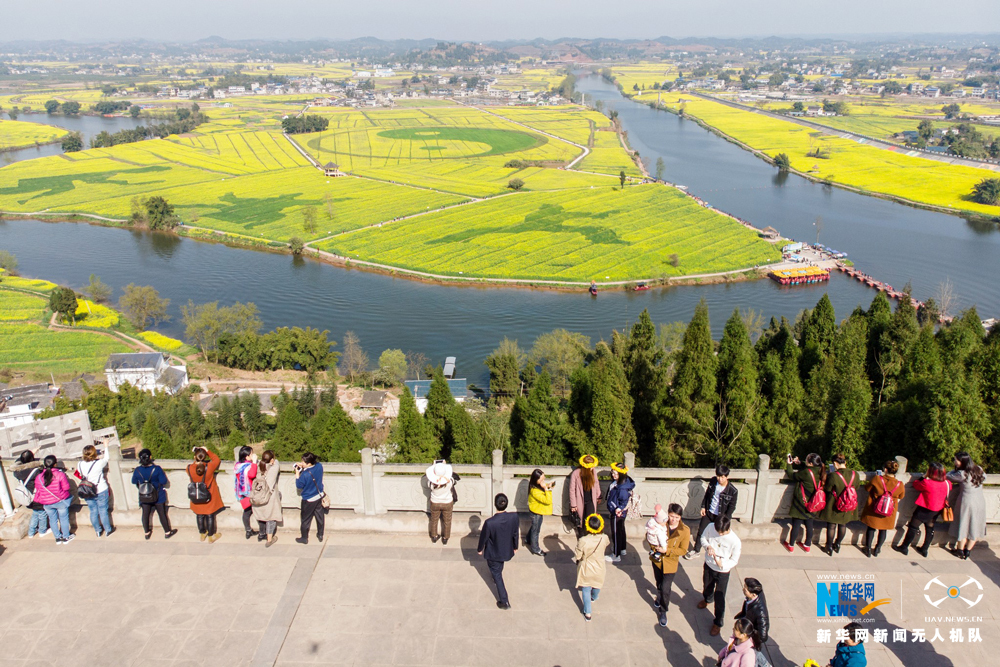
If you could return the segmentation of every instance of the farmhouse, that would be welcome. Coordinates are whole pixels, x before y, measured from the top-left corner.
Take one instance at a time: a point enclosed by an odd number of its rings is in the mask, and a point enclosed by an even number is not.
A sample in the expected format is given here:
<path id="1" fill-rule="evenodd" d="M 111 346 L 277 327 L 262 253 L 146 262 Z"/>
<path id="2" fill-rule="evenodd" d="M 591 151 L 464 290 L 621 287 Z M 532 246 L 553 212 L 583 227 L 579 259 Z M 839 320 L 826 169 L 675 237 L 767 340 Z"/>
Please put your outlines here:
<path id="1" fill-rule="evenodd" d="M 428 395 L 432 380 L 416 380 L 414 381 L 405 381 L 404 384 L 410 391 L 414 398 L 418 412 L 423 414 L 427 407 L 428 399 Z M 456 402 L 464 402 L 469 395 L 468 386 L 468 382 L 466 378 L 458 379 L 445 379 L 448 385 L 452 395 Z"/>
<path id="2" fill-rule="evenodd" d="M 54 394 L 48 384 L 34 384 L 9 389 L 5 388 L 0 389 L 0 428 L 4 428 L 31 422 L 37 413 L 51 406 Z"/>
<path id="3" fill-rule="evenodd" d="M 164 354 L 156 353 L 117 353 L 110 355 L 105 367 L 105 372 L 110 390 L 116 393 L 120 386 L 127 383 L 139 389 L 150 392 L 163 391 L 169 394 L 175 394 L 189 384 L 186 366 L 172 366 L 168 364 Z"/>

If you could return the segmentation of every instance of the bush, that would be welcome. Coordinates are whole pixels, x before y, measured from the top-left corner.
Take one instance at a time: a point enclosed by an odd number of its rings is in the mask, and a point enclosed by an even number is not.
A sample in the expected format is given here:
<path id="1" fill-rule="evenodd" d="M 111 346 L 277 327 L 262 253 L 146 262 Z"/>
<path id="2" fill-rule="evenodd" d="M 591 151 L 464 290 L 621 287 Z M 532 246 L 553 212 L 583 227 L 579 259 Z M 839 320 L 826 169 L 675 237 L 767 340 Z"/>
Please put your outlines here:
<path id="1" fill-rule="evenodd" d="M 514 178 L 509 181 L 507 187 L 512 190 L 517 191 L 523 188 L 525 184 L 523 180 L 519 178 Z"/>
<path id="2" fill-rule="evenodd" d="M 973 187 L 972 192 L 973 199 L 978 203 L 995 206 L 1000 205 L 1000 179 L 996 178 L 988 178 L 982 180 Z"/>
<path id="3" fill-rule="evenodd" d="M 778 153 L 774 159 L 774 163 L 779 169 L 779 170 L 784 172 L 789 170 L 791 166 L 789 156 L 785 153 Z"/>

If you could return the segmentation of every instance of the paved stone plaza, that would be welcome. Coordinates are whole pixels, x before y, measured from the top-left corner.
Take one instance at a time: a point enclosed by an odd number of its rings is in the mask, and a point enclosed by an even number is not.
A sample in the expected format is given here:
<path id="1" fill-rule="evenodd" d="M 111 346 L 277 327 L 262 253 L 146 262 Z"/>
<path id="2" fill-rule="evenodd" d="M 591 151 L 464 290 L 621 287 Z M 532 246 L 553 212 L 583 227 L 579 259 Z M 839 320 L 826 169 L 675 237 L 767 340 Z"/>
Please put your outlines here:
<path id="1" fill-rule="evenodd" d="M 297 545 L 287 531 L 270 550 L 230 529 L 216 544 L 201 543 L 189 527 L 167 542 L 158 531 L 148 543 L 138 530 L 125 528 L 100 541 L 83 525 L 75 542 L 57 547 L 51 536 L 7 543 L 0 559 L 0 666 L 87 665 L 135 666 L 224 665 L 528 665 L 574 667 L 590 665 L 711 667 L 727 636 L 710 638 L 711 612 L 699 609 L 702 560 L 684 561 L 676 579 L 667 628 L 659 628 L 652 606 L 652 577 L 647 559 L 639 556 L 637 534 L 621 567 L 611 565 L 591 623 L 583 621 L 571 555 L 575 537 L 561 533 L 543 539 L 549 553 L 543 560 L 521 548 L 504 573 L 513 609 L 497 610 L 486 565 L 476 554 L 474 537 L 455 538 L 445 547 L 419 535 L 329 533 L 326 544 Z M 876 597 L 893 600 L 869 613 L 870 627 L 887 629 L 887 644 L 867 644 L 869 665 L 920 667 L 991 665 L 1000 646 L 1000 564 L 989 549 L 977 548 L 972 561 L 962 562 L 936 547 L 929 558 L 906 559 L 893 551 L 871 560 L 849 545 L 834 559 L 820 552 L 787 554 L 777 543 L 747 543 L 730 587 L 726 615 L 731 619 L 743 599 L 736 580 L 753 575 L 764 584 L 771 617 L 770 655 L 774 665 L 801 665 L 809 657 L 826 666 L 836 643 L 817 644 L 817 629 L 840 629 L 847 619 L 829 623 L 816 618 L 816 575 L 872 575 Z M 963 597 L 973 592 L 970 575 L 983 585 L 983 599 L 970 610 L 960 599 L 947 599 L 936 609 L 924 600 L 924 587 L 936 575 L 947 586 L 963 586 Z M 929 640 L 939 627 L 944 641 L 892 643 L 896 628 L 924 629 Z M 930 622 L 929 616 L 970 617 L 974 620 Z M 963 628 L 963 643 L 949 641 L 951 628 Z M 977 628 L 983 641 L 968 643 L 969 628 Z"/>

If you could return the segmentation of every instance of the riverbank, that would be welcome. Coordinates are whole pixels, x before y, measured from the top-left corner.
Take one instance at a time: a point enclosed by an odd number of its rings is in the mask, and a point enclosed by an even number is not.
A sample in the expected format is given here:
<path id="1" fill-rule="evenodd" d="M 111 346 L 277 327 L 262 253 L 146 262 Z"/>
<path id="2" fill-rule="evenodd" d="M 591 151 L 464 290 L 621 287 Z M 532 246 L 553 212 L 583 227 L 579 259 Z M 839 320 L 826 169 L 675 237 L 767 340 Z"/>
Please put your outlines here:
<path id="1" fill-rule="evenodd" d="M 773 165 L 775 155 L 783 151 L 793 159 L 789 172 L 820 184 L 921 209 L 995 223 L 1000 222 L 1000 209 L 971 202 L 968 193 L 978 180 L 998 176 L 994 171 L 957 165 L 949 165 L 869 146 L 831 135 L 818 138 L 809 135 L 808 128 L 741 109 L 732 108 L 722 103 L 688 95 L 681 95 L 683 105 L 659 104 L 653 99 L 633 98 L 637 103 L 693 121 L 701 127 Z M 824 157 L 809 156 L 801 157 L 802 149 L 822 143 L 827 151 Z M 852 183 L 848 179 L 878 182 L 887 190 L 896 189 L 900 192 L 875 190 Z M 752 145 L 753 136 L 762 141 L 765 136 L 770 147 L 767 151 Z M 906 195 L 912 192 L 918 192 L 942 202 L 923 201 Z M 750 125 L 745 122 L 747 115 L 753 115 L 758 123 Z M 705 119 L 704 115 L 713 115 L 718 125 Z M 808 161 L 814 163 L 810 169 L 803 168 Z M 931 179 L 936 187 L 929 187 L 927 179 Z M 775 122 L 790 127 L 775 127 Z M 713 105 L 722 109 L 714 109 L 703 105 Z"/>

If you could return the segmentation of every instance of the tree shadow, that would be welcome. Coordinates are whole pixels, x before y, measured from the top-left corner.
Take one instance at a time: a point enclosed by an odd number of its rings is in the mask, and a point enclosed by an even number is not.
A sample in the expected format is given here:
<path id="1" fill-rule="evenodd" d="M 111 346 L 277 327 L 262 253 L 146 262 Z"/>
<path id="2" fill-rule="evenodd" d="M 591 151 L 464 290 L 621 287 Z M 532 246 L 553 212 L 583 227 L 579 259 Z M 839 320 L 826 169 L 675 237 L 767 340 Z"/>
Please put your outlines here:
<path id="1" fill-rule="evenodd" d="M 889 621 L 880 608 L 876 607 L 869 612 L 867 616 L 875 619 L 872 624 L 872 628 L 887 628 L 889 632 L 889 640 L 883 644 L 903 665 L 917 665 L 924 664 L 936 667 L 954 667 L 954 662 L 948 657 L 939 653 L 933 643 L 929 641 L 913 643 L 909 640 L 913 635 L 907 630 L 907 642 L 892 642 L 893 631 L 902 627 Z M 933 635 L 933 629 L 928 629 L 927 635 Z M 866 643 L 866 652 L 869 645 L 871 640 Z"/>
<path id="2" fill-rule="evenodd" d="M 548 535 L 542 541 L 548 553 L 543 558 L 544 563 L 553 573 L 560 591 L 569 590 L 572 597 L 577 606 L 582 609 L 582 597 L 580 592 L 576 587 L 576 566 L 573 562 L 575 551 L 563 542 L 558 536 Z"/>
<path id="3" fill-rule="evenodd" d="M 713 667 L 716 663 L 715 657 L 698 657 L 693 654 L 691 644 L 682 638 L 681 634 L 672 628 L 671 620 L 676 621 L 679 617 L 688 618 L 696 640 L 699 633 L 695 620 L 698 616 L 697 601 L 701 598 L 700 585 L 695 589 L 684 568 L 679 566 L 671 592 L 672 610 L 668 608 L 668 627 L 661 627 L 657 620 L 653 620 L 655 632 L 661 637 L 667 656 L 667 663 L 673 667 Z M 697 593 L 692 595 L 686 595 L 690 590 Z M 648 603 L 652 606 L 652 600 Z"/>

